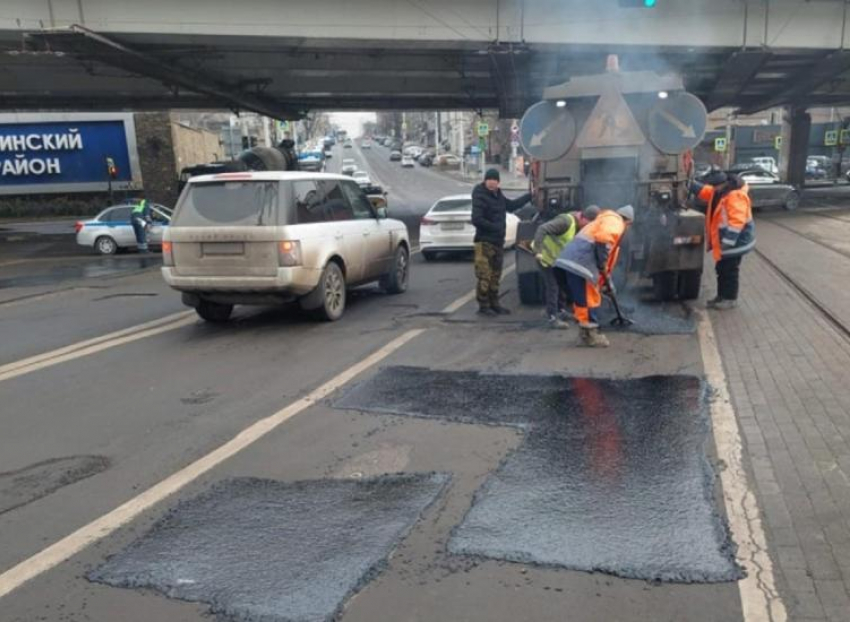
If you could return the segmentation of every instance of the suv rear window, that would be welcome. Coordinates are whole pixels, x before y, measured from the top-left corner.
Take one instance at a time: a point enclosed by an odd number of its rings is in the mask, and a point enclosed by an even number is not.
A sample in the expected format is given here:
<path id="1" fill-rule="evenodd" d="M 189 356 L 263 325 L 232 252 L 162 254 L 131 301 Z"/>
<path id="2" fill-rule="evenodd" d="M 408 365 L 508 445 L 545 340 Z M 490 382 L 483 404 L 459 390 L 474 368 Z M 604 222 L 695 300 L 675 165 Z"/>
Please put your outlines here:
<path id="1" fill-rule="evenodd" d="M 229 181 L 190 184 L 187 190 L 182 197 L 174 219 L 174 225 L 198 227 L 209 226 L 273 226 L 278 224 L 280 182 L 273 181 L 229 180 Z"/>

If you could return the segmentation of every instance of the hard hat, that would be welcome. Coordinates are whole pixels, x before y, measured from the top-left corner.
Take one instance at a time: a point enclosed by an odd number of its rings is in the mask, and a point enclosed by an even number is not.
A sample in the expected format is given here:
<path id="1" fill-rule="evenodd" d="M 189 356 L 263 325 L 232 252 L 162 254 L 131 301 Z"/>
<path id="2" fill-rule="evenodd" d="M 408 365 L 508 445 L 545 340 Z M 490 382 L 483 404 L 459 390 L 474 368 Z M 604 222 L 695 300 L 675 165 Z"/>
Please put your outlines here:
<path id="1" fill-rule="evenodd" d="M 631 205 L 627 205 L 618 209 L 616 212 L 626 220 L 630 221 L 634 221 L 634 209 Z"/>

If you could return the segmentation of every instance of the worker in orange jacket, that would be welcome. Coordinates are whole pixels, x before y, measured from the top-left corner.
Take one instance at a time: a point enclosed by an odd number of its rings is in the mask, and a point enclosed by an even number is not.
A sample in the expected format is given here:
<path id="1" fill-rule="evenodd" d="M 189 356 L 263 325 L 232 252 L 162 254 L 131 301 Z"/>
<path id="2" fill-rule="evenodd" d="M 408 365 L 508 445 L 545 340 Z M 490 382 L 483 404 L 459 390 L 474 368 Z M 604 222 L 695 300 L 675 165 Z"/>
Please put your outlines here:
<path id="1" fill-rule="evenodd" d="M 706 226 L 707 250 L 711 252 L 716 263 L 717 289 L 716 297 L 707 303 L 710 309 L 730 309 L 737 306 L 740 267 L 743 256 L 754 248 L 756 241 L 751 202 L 748 192 L 748 186 L 738 176 L 714 170 L 704 178 L 703 183 L 695 182 L 691 189 L 706 206 Z"/>
<path id="2" fill-rule="evenodd" d="M 584 345 L 592 347 L 607 347 L 609 343 L 606 337 L 599 333 L 597 311 L 601 303 L 601 288 L 607 283 L 609 287 L 613 288 L 611 277 L 618 258 L 620 243 L 629 225 L 634 219 L 634 209 L 629 205 L 616 210 L 602 210 L 593 222 L 588 224 L 568 243 L 555 262 L 556 276 L 561 282 L 565 281 L 573 300 L 574 316 L 581 329 L 581 341 Z"/>

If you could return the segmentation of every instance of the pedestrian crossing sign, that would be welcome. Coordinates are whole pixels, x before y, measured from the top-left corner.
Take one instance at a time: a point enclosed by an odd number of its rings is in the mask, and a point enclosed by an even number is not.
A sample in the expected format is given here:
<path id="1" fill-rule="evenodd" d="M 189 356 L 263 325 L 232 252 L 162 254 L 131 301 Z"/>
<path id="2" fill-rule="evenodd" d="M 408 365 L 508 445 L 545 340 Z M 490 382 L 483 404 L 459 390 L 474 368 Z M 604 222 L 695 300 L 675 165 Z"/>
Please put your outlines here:
<path id="1" fill-rule="evenodd" d="M 845 145 L 850 144 L 850 129 L 843 129 L 840 133 L 840 144 Z"/>
<path id="2" fill-rule="evenodd" d="M 478 126 L 478 136 L 482 138 L 487 137 L 489 133 L 489 125 L 486 123 L 480 123 Z"/>
<path id="3" fill-rule="evenodd" d="M 727 139 L 724 137 L 720 137 L 715 139 L 714 144 L 714 148 L 716 152 L 725 152 L 727 148 Z"/>
<path id="4" fill-rule="evenodd" d="M 835 146 L 838 144 L 839 134 L 838 130 L 830 130 L 825 132 L 825 136 L 824 141 L 825 146 Z"/>
<path id="5" fill-rule="evenodd" d="M 783 139 L 781 135 L 780 136 L 776 136 L 774 140 L 774 146 L 777 151 L 781 150 L 782 146 Z"/>

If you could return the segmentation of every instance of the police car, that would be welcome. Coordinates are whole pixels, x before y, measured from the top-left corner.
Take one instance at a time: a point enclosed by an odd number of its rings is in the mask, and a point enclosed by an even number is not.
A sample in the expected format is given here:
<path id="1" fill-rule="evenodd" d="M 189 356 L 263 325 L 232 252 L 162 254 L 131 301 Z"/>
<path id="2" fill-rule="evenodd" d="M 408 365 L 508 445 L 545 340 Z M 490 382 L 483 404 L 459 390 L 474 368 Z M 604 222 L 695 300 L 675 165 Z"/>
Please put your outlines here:
<path id="1" fill-rule="evenodd" d="M 78 244 L 92 249 L 97 253 L 103 255 L 113 255 L 123 250 L 138 247 L 131 221 L 131 213 L 137 202 L 108 207 L 92 219 L 80 221 L 75 223 L 76 239 Z M 171 222 L 172 210 L 159 204 L 150 204 L 152 221 L 147 230 L 147 241 L 150 246 L 161 246 L 163 231 Z"/>

